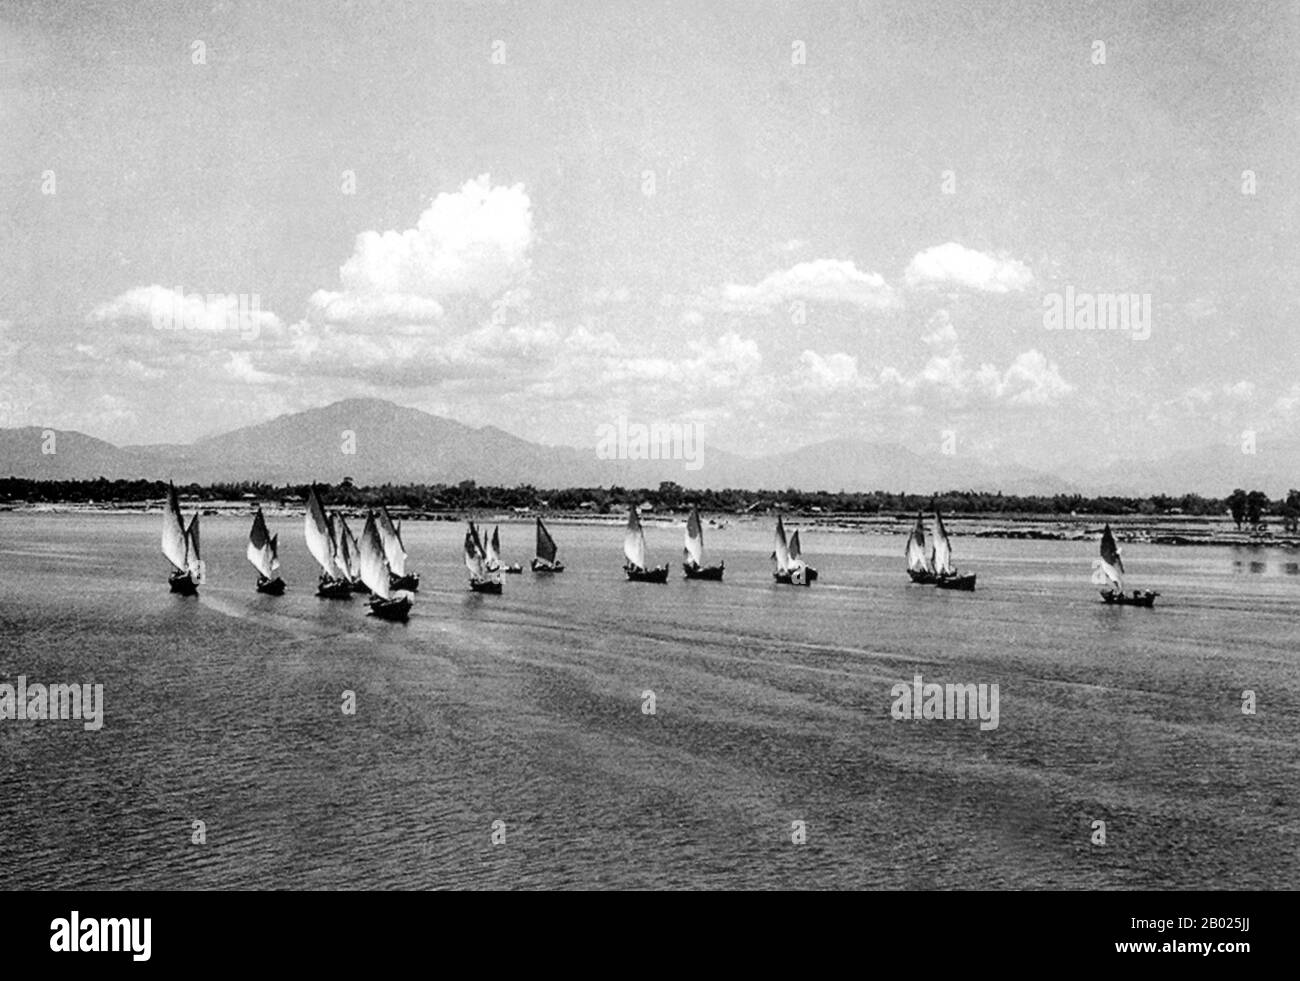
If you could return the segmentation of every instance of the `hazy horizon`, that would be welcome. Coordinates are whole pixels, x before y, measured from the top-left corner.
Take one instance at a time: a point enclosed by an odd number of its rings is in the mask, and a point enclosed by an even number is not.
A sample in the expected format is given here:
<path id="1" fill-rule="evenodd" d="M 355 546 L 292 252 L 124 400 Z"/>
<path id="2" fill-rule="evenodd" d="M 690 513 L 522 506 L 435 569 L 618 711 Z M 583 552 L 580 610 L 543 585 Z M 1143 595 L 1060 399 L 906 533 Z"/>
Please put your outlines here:
<path id="1" fill-rule="evenodd" d="M 1293 5 L 961 3 L 664 4 L 626 9 L 579 4 L 218 4 L 0 5 L 0 122 L 11 137 L 0 145 L 7 246 L 0 254 L 0 426 L 51 425 L 125 445 L 182 443 L 350 397 L 375 397 L 549 445 L 588 447 L 616 419 L 697 425 L 710 446 L 759 457 L 846 436 L 935 454 L 946 440 L 959 458 L 1048 472 L 1209 447 L 1237 453 L 1246 433 L 1260 455 L 1290 437 L 1300 410 L 1295 319 L 1299 188 L 1286 178 L 1295 146 L 1300 10 Z M 1047 329 L 1054 303 L 1132 295 L 1134 324 L 1112 331 Z M 185 329 L 159 329 L 159 316 L 189 313 Z"/>

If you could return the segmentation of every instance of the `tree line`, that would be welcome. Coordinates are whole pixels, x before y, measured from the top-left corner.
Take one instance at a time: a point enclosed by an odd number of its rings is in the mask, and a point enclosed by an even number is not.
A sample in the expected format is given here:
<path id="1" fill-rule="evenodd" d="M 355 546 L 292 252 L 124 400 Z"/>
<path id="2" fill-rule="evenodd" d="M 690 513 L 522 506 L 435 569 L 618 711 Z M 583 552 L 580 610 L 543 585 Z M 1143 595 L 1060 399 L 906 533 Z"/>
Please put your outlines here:
<path id="1" fill-rule="evenodd" d="M 1291 489 L 1285 496 L 1272 501 L 1263 491 L 1236 489 L 1224 499 L 1193 494 L 1144 496 L 1018 495 L 961 490 L 929 495 L 882 491 L 868 492 L 724 489 L 695 490 L 665 481 L 654 488 L 596 487 L 547 489 L 526 485 L 512 487 L 482 486 L 469 480 L 453 484 L 357 485 L 347 477 L 342 483 L 316 485 L 331 505 L 363 508 L 383 504 L 415 510 L 444 511 L 514 509 L 609 512 L 622 507 L 647 504 L 657 511 L 683 511 L 694 505 L 707 512 L 739 513 L 781 510 L 808 513 L 828 512 L 859 515 L 894 514 L 936 509 L 953 514 L 1026 514 L 1052 516 L 1103 514 L 1230 516 L 1238 528 L 1261 528 L 1269 515 L 1280 519 L 1287 531 L 1295 531 L 1300 520 L 1300 490 Z M 0 477 L 0 503 L 141 503 L 165 497 L 167 482 L 143 480 L 43 480 Z M 198 501 L 249 500 L 275 504 L 305 502 L 310 484 L 275 485 L 259 482 L 220 482 L 178 486 L 179 494 Z"/>

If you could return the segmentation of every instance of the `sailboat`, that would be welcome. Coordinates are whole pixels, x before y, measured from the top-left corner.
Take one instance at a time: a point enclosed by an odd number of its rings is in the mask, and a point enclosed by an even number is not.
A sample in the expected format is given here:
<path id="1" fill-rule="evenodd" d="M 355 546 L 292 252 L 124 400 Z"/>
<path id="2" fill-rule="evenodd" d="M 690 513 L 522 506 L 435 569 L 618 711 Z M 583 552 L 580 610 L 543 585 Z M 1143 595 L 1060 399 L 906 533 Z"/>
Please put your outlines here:
<path id="1" fill-rule="evenodd" d="M 381 505 L 378 511 L 377 528 L 387 561 L 391 571 L 393 589 L 418 591 L 420 578 L 418 573 L 407 573 L 405 567 L 408 556 L 400 535 L 400 523 L 393 522 L 385 506 Z"/>
<path id="2" fill-rule="evenodd" d="M 935 584 L 938 578 L 935 572 L 933 549 L 927 554 L 922 515 L 918 511 L 916 523 L 909 536 L 905 550 L 908 574 L 913 583 L 928 584 Z"/>
<path id="3" fill-rule="evenodd" d="M 317 595 L 323 598 L 350 598 L 353 591 L 351 583 L 348 578 L 346 567 L 340 568 L 335 536 L 316 488 L 312 486 L 309 491 L 305 520 L 305 536 L 308 549 L 321 567 L 322 571 L 318 585 Z"/>
<path id="4" fill-rule="evenodd" d="M 1153 607 L 1155 598 L 1159 593 L 1147 590 L 1134 590 L 1130 595 L 1123 592 L 1123 580 L 1124 568 L 1119 550 L 1107 522 L 1104 528 L 1100 542 L 1100 558 L 1093 561 L 1092 583 L 1105 587 L 1099 591 L 1106 604 L 1130 605 L 1144 607 Z"/>
<path id="5" fill-rule="evenodd" d="M 536 520 L 536 556 L 531 562 L 532 571 L 540 573 L 558 573 L 564 571 L 564 564 L 556 558 L 557 550 L 555 543 L 539 516 Z"/>
<path id="6" fill-rule="evenodd" d="M 665 565 L 650 569 L 646 568 L 646 550 L 643 530 L 639 518 L 638 508 L 634 505 L 630 508 L 624 543 L 624 553 L 627 560 L 623 568 L 629 581 L 666 584 L 669 568 Z"/>
<path id="7" fill-rule="evenodd" d="M 280 566 L 278 558 L 278 535 L 270 537 L 260 506 L 254 517 L 246 552 L 248 560 L 259 572 L 256 588 L 258 592 L 277 596 L 284 594 L 285 584 L 278 574 Z"/>
<path id="8" fill-rule="evenodd" d="M 497 594 L 502 593 L 502 583 L 499 562 L 494 565 L 489 565 L 489 559 L 473 522 L 469 522 L 464 544 L 464 560 L 470 575 L 470 587 L 474 592 Z"/>
<path id="9" fill-rule="evenodd" d="M 366 593 L 370 591 L 360 575 L 360 550 L 358 541 L 349 528 L 342 514 L 337 512 L 330 517 L 331 526 L 335 539 L 337 564 L 344 574 L 354 592 Z"/>
<path id="10" fill-rule="evenodd" d="M 394 591 L 391 586 L 391 570 L 386 559 L 373 511 L 369 511 L 359 545 L 359 572 L 362 580 L 371 593 L 369 614 L 385 619 L 406 621 L 412 605 L 411 593 L 405 591 Z"/>
<path id="11" fill-rule="evenodd" d="M 933 565 L 936 578 L 935 584 L 938 588 L 952 590 L 973 591 L 975 587 L 976 573 L 959 574 L 952 565 L 952 557 L 951 546 L 939 512 L 935 510 Z"/>
<path id="12" fill-rule="evenodd" d="M 697 508 L 693 506 L 686 525 L 685 542 L 683 553 L 683 568 L 686 578 L 719 581 L 723 578 L 725 561 L 716 566 L 704 566 L 703 561 L 703 537 L 702 528 Z"/>
<path id="13" fill-rule="evenodd" d="M 500 556 L 499 526 L 495 526 L 490 539 L 485 544 L 488 567 L 492 569 L 499 569 L 508 574 L 522 574 L 522 567 L 517 563 L 502 564 Z"/>
<path id="14" fill-rule="evenodd" d="M 774 562 L 773 578 L 777 583 L 807 586 L 818 577 L 816 570 L 812 569 L 802 560 L 797 530 L 788 543 L 782 519 L 778 514 L 772 558 Z"/>
<path id="15" fill-rule="evenodd" d="M 197 509 L 187 528 L 184 524 L 174 483 L 169 482 L 168 501 L 163 513 L 163 525 L 161 543 L 163 553 L 174 568 L 168 579 L 170 591 L 183 595 L 196 595 L 198 586 L 204 583 L 204 567 L 200 557 L 199 536 L 199 517 Z"/>

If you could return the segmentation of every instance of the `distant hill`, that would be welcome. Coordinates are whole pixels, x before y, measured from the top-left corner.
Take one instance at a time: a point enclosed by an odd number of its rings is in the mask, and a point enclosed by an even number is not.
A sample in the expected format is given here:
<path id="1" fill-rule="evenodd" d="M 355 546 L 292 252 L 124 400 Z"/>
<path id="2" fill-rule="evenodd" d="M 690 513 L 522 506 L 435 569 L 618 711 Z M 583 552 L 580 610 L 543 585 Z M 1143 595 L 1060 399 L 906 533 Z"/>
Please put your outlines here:
<path id="1" fill-rule="evenodd" d="M 1237 484 L 1194 459 L 1147 474 L 1142 463 L 1113 468 L 1073 482 L 1020 467 L 986 465 L 966 457 L 915 453 L 902 446 L 841 438 L 766 457 L 747 458 L 705 446 L 700 469 L 687 470 L 682 460 L 601 460 L 593 449 L 543 446 L 492 427 L 479 428 L 379 399 L 351 399 L 291 414 L 185 445 L 169 444 L 119 447 L 77 432 L 58 432 L 55 454 L 43 454 L 41 428 L 0 430 L 0 475 L 44 479 L 172 479 L 186 483 L 252 480 L 274 483 L 337 482 L 349 476 L 359 483 L 454 483 L 469 479 L 485 485 L 531 484 L 541 488 L 584 486 L 647 487 L 669 479 L 687 487 L 866 491 L 883 490 L 925 494 L 956 489 L 1021 494 L 1119 492 L 1122 484 L 1180 493 L 1190 490 L 1223 494 Z"/>

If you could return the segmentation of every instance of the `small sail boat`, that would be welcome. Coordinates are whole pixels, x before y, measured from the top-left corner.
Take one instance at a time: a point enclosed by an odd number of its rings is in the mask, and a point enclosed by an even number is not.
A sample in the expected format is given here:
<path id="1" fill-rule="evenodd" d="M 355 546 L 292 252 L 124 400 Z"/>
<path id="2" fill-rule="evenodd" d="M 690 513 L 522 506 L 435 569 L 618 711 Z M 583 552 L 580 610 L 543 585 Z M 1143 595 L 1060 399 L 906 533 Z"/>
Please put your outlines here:
<path id="1" fill-rule="evenodd" d="M 360 575 L 360 549 L 358 541 L 351 531 L 341 513 L 334 513 L 330 518 L 335 536 L 336 548 L 336 560 L 340 569 L 344 574 L 354 592 L 366 593 L 370 591 Z"/>
<path id="2" fill-rule="evenodd" d="M 975 587 L 976 573 L 959 574 L 951 562 L 952 558 L 951 546 L 939 512 L 935 510 L 935 518 L 933 559 L 933 566 L 936 579 L 935 584 L 938 588 L 952 590 L 973 591 Z"/>
<path id="3" fill-rule="evenodd" d="M 643 530 L 639 518 L 638 508 L 634 505 L 630 508 L 624 543 L 624 553 L 627 560 L 623 568 L 629 581 L 666 584 L 669 568 L 665 565 L 650 569 L 646 567 L 646 550 Z"/>
<path id="4" fill-rule="evenodd" d="M 174 484 L 169 481 L 168 500 L 163 512 L 163 525 L 161 542 L 162 552 L 174 568 L 168 579 L 170 591 L 183 595 L 196 595 L 198 586 L 204 583 L 204 567 L 200 557 L 199 538 L 199 518 L 197 510 L 192 517 L 188 528 L 184 525 Z"/>
<path id="5" fill-rule="evenodd" d="M 1104 528 L 1100 543 L 1100 559 L 1094 559 L 1092 581 L 1095 585 L 1106 587 L 1099 591 L 1106 604 L 1130 605 L 1144 607 L 1153 607 L 1155 598 L 1159 593 L 1147 590 L 1134 590 L 1130 595 L 1123 592 L 1123 582 L 1124 568 L 1119 550 L 1107 522 Z"/>
<path id="6" fill-rule="evenodd" d="M 788 543 L 782 519 L 779 514 L 775 532 L 774 547 L 771 557 L 774 562 L 773 578 L 777 583 L 807 586 L 817 578 L 817 572 L 809 567 L 802 559 L 797 530 Z"/>
<path id="7" fill-rule="evenodd" d="M 309 551 L 321 567 L 322 571 L 318 585 L 317 595 L 323 598 L 350 598 L 353 591 L 351 583 L 347 577 L 346 568 L 340 569 L 332 523 L 326 513 L 316 488 L 312 486 L 309 491 L 305 520 L 305 537 Z"/>
<path id="8" fill-rule="evenodd" d="M 909 536 L 905 550 L 908 574 L 913 583 L 928 584 L 935 584 L 938 578 L 935 572 L 933 552 L 927 553 L 922 516 L 918 511 L 916 523 Z"/>
<path id="9" fill-rule="evenodd" d="M 797 529 L 790 538 L 788 547 L 790 579 L 791 585 L 808 586 L 818 578 L 817 570 L 807 565 L 802 557 L 799 533 Z"/>
<path id="10" fill-rule="evenodd" d="M 540 573 L 558 573 L 564 571 L 564 564 L 556 558 L 557 549 L 554 541 L 539 517 L 536 520 L 536 556 L 531 562 L 532 571 Z"/>
<path id="11" fill-rule="evenodd" d="M 703 537 L 702 528 L 697 508 L 693 506 L 686 525 L 683 555 L 683 568 L 686 578 L 719 581 L 723 578 L 725 562 L 718 563 L 720 565 L 706 567 L 703 563 Z"/>
<path id="12" fill-rule="evenodd" d="M 378 511 L 377 526 L 384 552 L 392 574 L 392 588 L 413 591 L 418 591 L 420 578 L 418 573 L 407 573 L 405 565 L 408 556 L 400 535 L 400 523 L 393 522 L 385 506 L 381 505 Z"/>
<path id="13" fill-rule="evenodd" d="M 369 614 L 385 619 L 405 621 L 408 617 L 412 604 L 411 594 L 406 591 L 394 591 L 391 586 L 391 570 L 387 562 L 373 512 L 369 511 L 361 539 L 358 544 L 360 577 L 371 593 Z"/>
<path id="14" fill-rule="evenodd" d="M 517 563 L 502 564 L 500 556 L 499 526 L 495 526 L 490 539 L 485 544 L 489 568 L 495 569 L 499 568 L 506 574 L 522 574 L 522 567 Z"/>
<path id="15" fill-rule="evenodd" d="M 256 588 L 258 592 L 277 596 L 284 594 L 285 584 L 278 574 L 280 566 L 278 558 L 278 535 L 270 536 L 267 529 L 260 506 L 256 512 L 250 532 L 246 553 L 248 560 L 259 572 Z"/>
<path id="16" fill-rule="evenodd" d="M 464 560 L 470 575 L 470 588 L 475 592 L 497 594 L 502 593 L 502 582 L 499 561 L 494 565 L 489 565 L 489 559 L 473 522 L 469 522 L 464 543 Z"/>

